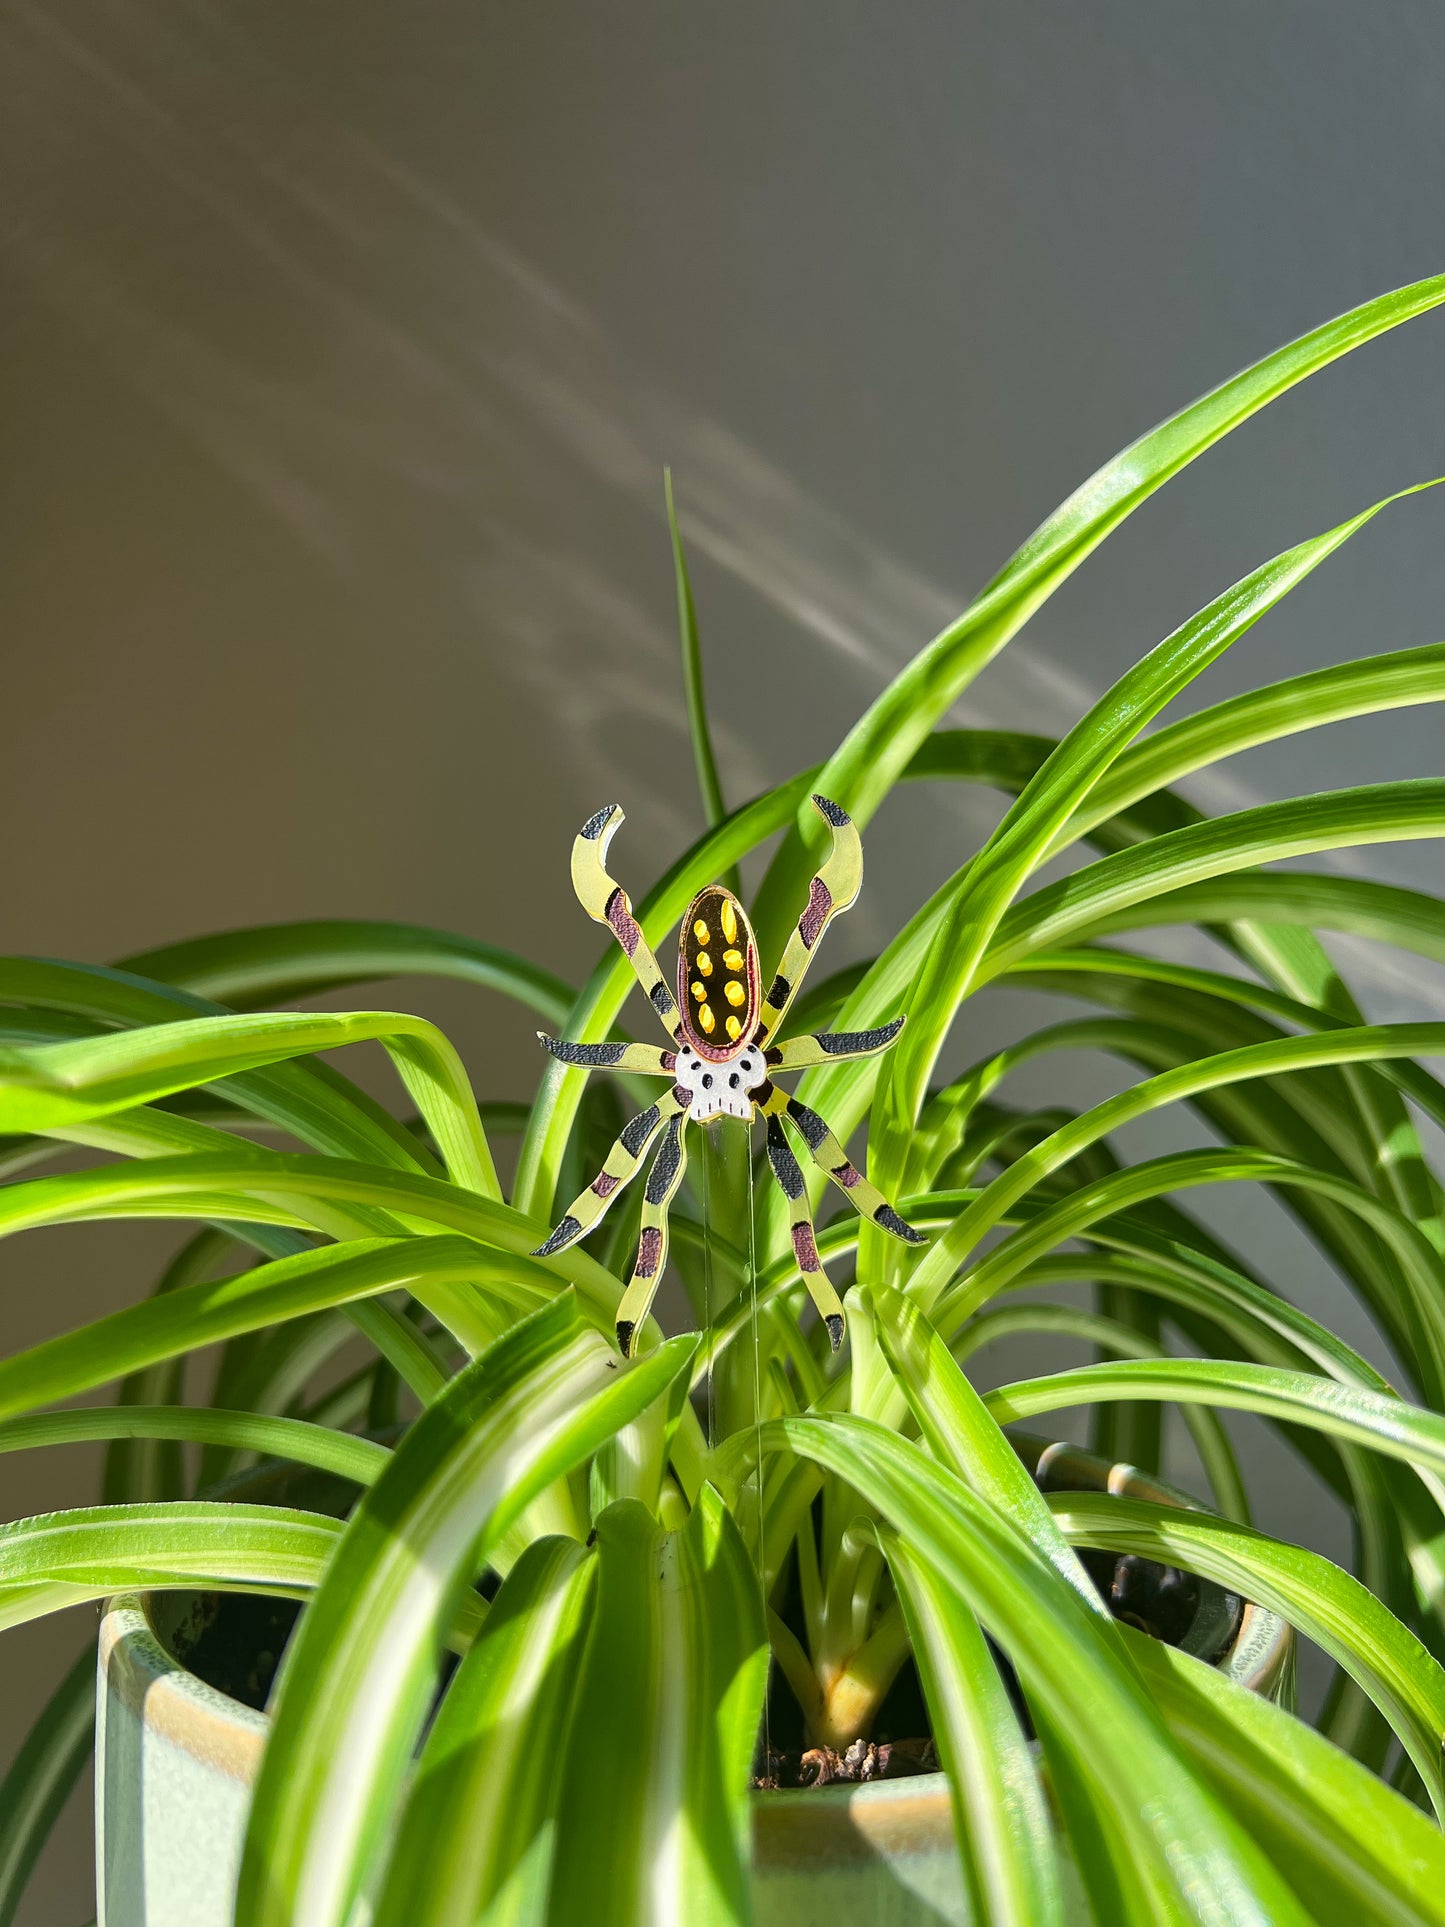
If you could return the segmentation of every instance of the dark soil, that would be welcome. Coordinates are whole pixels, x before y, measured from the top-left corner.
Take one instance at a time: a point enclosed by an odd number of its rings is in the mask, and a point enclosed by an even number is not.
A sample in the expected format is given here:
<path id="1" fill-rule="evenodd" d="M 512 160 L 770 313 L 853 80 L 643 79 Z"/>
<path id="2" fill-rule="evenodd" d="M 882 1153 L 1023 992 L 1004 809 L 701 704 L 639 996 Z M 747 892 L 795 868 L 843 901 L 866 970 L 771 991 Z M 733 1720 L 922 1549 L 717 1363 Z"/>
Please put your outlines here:
<path id="1" fill-rule="evenodd" d="M 1115 1618 L 1121 1620 L 1167 1645 L 1178 1646 L 1193 1626 L 1202 1597 L 1198 1576 L 1136 1555 L 1117 1555 L 1080 1547 L 1078 1557 Z"/>
<path id="2" fill-rule="evenodd" d="M 281 1657 L 299 1613 L 299 1602 L 281 1598 L 244 1594 L 205 1592 L 190 1596 L 187 1616 L 172 1630 L 167 1642 L 175 1657 L 211 1686 L 258 1711 L 264 1711 Z"/>
<path id="3" fill-rule="evenodd" d="M 754 1790 L 821 1787 L 833 1784 L 860 1784 L 880 1780 L 904 1778 L 937 1771 L 939 1763 L 932 1739 L 888 1742 L 875 1745 L 859 1738 L 842 1754 L 826 1747 L 787 1752 L 767 1749 L 763 1768 L 749 1783 Z"/>

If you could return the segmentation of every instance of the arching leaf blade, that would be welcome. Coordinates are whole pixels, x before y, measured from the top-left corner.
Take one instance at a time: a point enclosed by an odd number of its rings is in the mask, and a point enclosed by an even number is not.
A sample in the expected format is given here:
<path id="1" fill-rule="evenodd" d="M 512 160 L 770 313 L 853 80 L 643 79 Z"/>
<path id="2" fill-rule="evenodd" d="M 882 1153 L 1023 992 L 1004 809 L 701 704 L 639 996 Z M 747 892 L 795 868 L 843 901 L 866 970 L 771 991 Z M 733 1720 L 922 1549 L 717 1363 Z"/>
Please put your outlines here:
<path id="1" fill-rule="evenodd" d="M 929 949 L 909 1001 L 909 1022 L 880 1078 L 881 1103 L 875 1114 L 876 1153 L 884 1189 L 900 1178 L 910 1136 L 943 1042 L 1002 915 L 1059 831 L 1144 726 L 1382 508 L 1383 501 L 1345 523 L 1270 560 L 1224 592 L 1131 667 L 1067 734 L 1015 801 L 977 855 L 962 872 L 943 914 L 937 941 Z"/>
<path id="2" fill-rule="evenodd" d="M 1174 1358 L 1155 1360 L 1114 1360 L 1006 1385 L 985 1395 L 985 1403 L 1001 1425 L 1099 1399 L 1136 1397 L 1207 1403 L 1219 1408 L 1256 1412 L 1316 1429 L 1330 1436 L 1359 1444 L 1437 1477 L 1445 1470 L 1445 1418 L 1398 1398 L 1283 1369 L 1237 1361 Z"/>
<path id="3" fill-rule="evenodd" d="M 749 1918 L 747 1867 L 747 1779 L 761 1716 L 767 1649 L 757 1575 L 732 1516 L 711 1486 L 704 1486 L 683 1530 L 668 1536 L 635 1500 L 611 1505 L 597 1521 L 598 1600 L 564 1772 L 559 1821 L 559 1852 L 546 1919 L 554 1927 L 585 1917 L 610 1927 L 666 1927 L 682 1918 L 712 1927 L 733 1927 Z M 603 1733 L 632 1768 L 622 1780 L 597 1773 L 596 1738 Z"/>
<path id="4" fill-rule="evenodd" d="M 448 1039 L 427 1021 L 399 1013 L 269 1013 L 185 1019 L 56 1044 L 0 1052 L 0 1130 L 37 1133 L 73 1126 L 226 1077 L 315 1052 L 371 1040 L 382 1042 L 441 1148 L 455 1180 L 495 1198 L 500 1196 L 491 1156 L 466 1076 Z"/>
<path id="5" fill-rule="evenodd" d="M 899 1595 L 941 1759 L 948 1774 L 961 1871 L 980 1927 L 1062 1927 L 1065 1915 L 1059 1876 L 1058 1846 L 1038 1771 L 978 1622 L 964 1600 L 889 1527 L 878 1535 Z"/>
<path id="6" fill-rule="evenodd" d="M 278 1927 L 304 1918 L 310 1927 L 340 1927 L 374 1870 L 431 1693 L 443 1640 L 478 1566 L 531 1502 L 661 1394 L 692 1354 L 695 1338 L 674 1339 L 625 1367 L 565 1296 L 519 1324 L 459 1375 L 416 1422 L 351 1519 L 326 1585 L 294 1635 L 278 1679 L 273 1728 L 253 1802 L 242 1860 L 236 1915 L 238 1927 Z"/>
<path id="7" fill-rule="evenodd" d="M 1269 1538 L 1243 1525 L 1182 1509 L 1109 1495 L 1069 1493 L 1048 1497 L 1055 1519 L 1073 1543 L 1142 1556 L 1196 1572 L 1276 1612 L 1321 1647 L 1360 1683 L 1387 1718 L 1415 1763 L 1439 1815 L 1445 1796 L 1440 1754 L 1445 1740 L 1445 1671 L 1414 1634 L 1352 1576 L 1308 1549 Z"/>
<path id="8" fill-rule="evenodd" d="M 973 602 L 900 672 L 849 733 L 820 774 L 822 790 L 865 825 L 923 740 L 980 671 L 1100 542 L 1162 484 L 1280 394 L 1353 349 L 1445 300 L 1445 277 L 1434 277 L 1367 302 L 1265 357 L 1138 439 L 1095 473 L 1044 522 Z M 800 803 L 797 822 L 774 861 L 758 903 L 758 932 L 765 948 L 774 949 L 806 886 L 811 860 Z"/>
<path id="9" fill-rule="evenodd" d="M 558 1537 L 533 1541 L 507 1576 L 488 1612 L 483 1628 L 447 1690 L 423 1748 L 378 1899 L 375 1927 L 470 1927 L 484 1919 L 490 1927 L 527 1927 L 544 1919 L 556 1851 L 560 1775 L 573 1719 L 582 1653 L 595 1593 L 597 1557 L 572 1540 Z"/>
<path id="10" fill-rule="evenodd" d="M 454 933 L 405 923 L 360 919 L 322 919 L 248 928 L 168 945 L 124 959 L 116 968 L 237 1009 L 268 1007 L 359 984 L 427 976 L 456 981 L 508 995 L 551 1025 L 563 1022 L 576 992 L 552 973 L 500 947 Z"/>
<path id="11" fill-rule="evenodd" d="M 318 1584 L 342 1531 L 338 1522 L 318 1515 L 275 1507 L 195 1501 L 75 1509 L 0 1526 L 0 1630 L 114 1593 L 168 1588 L 236 1590 L 304 1597 Z"/>
<path id="12" fill-rule="evenodd" d="M 1438 1828 L 1412 1805 L 1302 1722 L 1198 1661 L 1124 1627 L 1125 1642 L 1171 1733 L 1202 1777 L 1259 1843 L 1320 1922 L 1346 1918 L 1390 1923 L 1390 1927 L 1440 1927 L 1445 1851 Z"/>
<path id="13" fill-rule="evenodd" d="M 312 1466 L 364 1486 L 374 1482 L 390 1458 L 389 1449 L 370 1440 L 295 1418 L 207 1407 L 127 1405 L 35 1414 L 0 1422 L 0 1454 L 54 1445 L 120 1439 L 149 1439 L 224 1446 Z"/>
<path id="14" fill-rule="evenodd" d="M 1445 700 L 1445 643 L 1376 655 L 1299 675 L 1241 694 L 1160 729 L 1128 747 L 1075 811 L 1049 848 L 1051 854 L 1156 791 L 1241 752 L 1346 719 Z"/>

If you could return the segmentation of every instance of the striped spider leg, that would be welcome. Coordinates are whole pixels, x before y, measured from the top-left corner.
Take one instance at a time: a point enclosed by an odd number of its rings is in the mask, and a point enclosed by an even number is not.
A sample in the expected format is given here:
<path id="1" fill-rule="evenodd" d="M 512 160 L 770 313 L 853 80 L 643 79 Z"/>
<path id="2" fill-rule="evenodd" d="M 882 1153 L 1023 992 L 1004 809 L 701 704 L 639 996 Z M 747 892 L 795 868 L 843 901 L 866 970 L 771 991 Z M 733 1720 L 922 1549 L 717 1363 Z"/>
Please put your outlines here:
<path id="1" fill-rule="evenodd" d="M 903 1017 L 876 1029 L 847 1033 L 811 1033 L 777 1044 L 772 1043 L 799 991 L 817 946 L 830 920 L 852 908 L 862 885 L 862 851 L 857 829 L 848 813 L 829 799 L 815 794 L 811 801 L 831 831 L 830 852 L 811 881 L 807 905 L 788 940 L 762 1008 L 757 1038 L 770 1072 L 791 1071 L 882 1052 L 890 1047 L 903 1027 Z M 804 1178 L 783 1128 L 783 1118 L 798 1130 L 813 1162 L 842 1188 L 854 1207 L 891 1234 L 910 1243 L 926 1242 L 852 1163 L 840 1143 L 818 1114 L 770 1082 L 755 1094 L 756 1107 L 767 1117 L 767 1151 L 771 1168 L 788 1201 L 794 1253 L 805 1282 L 825 1324 L 834 1352 L 840 1348 L 844 1325 L 841 1302 L 822 1268 Z"/>
<path id="2" fill-rule="evenodd" d="M 650 1145 L 658 1143 L 646 1188 L 637 1263 L 618 1310 L 616 1337 L 626 1357 L 638 1326 L 645 1320 L 667 1258 L 667 1212 L 686 1170 L 686 1126 L 726 1116 L 766 1119 L 768 1161 L 789 1205 L 794 1256 L 836 1352 L 845 1330 L 841 1301 L 821 1265 L 803 1173 L 784 1130 L 784 1121 L 797 1131 L 813 1162 L 839 1184 L 856 1208 L 901 1240 L 926 1242 L 862 1175 L 819 1115 L 775 1086 L 769 1076 L 887 1050 L 902 1028 L 902 1017 L 876 1029 L 845 1033 L 821 1032 L 773 1043 L 828 922 L 856 901 L 862 875 L 861 844 L 850 816 L 825 797 L 812 800 L 832 833 L 831 851 L 810 886 L 809 898 L 766 995 L 761 994 L 757 943 L 742 904 L 721 884 L 701 890 L 686 913 L 679 935 L 676 996 L 669 988 L 622 891 L 604 868 L 607 845 L 624 816 L 615 805 L 596 813 L 575 839 L 572 860 L 573 887 L 589 915 L 611 928 L 675 1047 L 671 1050 L 643 1044 L 576 1044 L 538 1034 L 545 1048 L 563 1063 L 671 1078 L 671 1090 L 624 1128 L 600 1172 L 534 1255 L 553 1256 L 592 1230 L 618 1191 L 638 1172 Z"/>

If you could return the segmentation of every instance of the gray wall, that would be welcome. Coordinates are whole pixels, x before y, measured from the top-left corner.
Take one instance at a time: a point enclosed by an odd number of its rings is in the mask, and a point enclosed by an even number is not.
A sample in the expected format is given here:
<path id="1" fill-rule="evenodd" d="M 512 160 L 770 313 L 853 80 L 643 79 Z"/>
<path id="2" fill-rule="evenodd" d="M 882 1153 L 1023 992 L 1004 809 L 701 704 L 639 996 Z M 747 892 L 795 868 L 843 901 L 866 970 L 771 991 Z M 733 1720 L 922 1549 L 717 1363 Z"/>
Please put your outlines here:
<path id="1" fill-rule="evenodd" d="M 5 0 L 0 9 L 1 798 L 9 824 L 0 925 L 6 948 L 107 959 L 185 932 L 311 914 L 391 914 L 474 931 L 578 972 L 595 948 L 565 885 L 566 844 L 578 820 L 613 795 L 630 811 L 618 864 L 640 885 L 697 830 L 673 644 L 659 466 L 673 463 L 692 547 L 726 782 L 735 799 L 827 752 L 858 711 L 1064 493 L 1121 443 L 1232 369 L 1370 294 L 1445 266 L 1441 191 L 1445 45 L 1434 0 L 1035 4 L 498 6 Z M 965 718 L 1049 729 L 1202 601 L 1268 554 L 1445 465 L 1444 321 L 1432 317 L 1373 347 L 1284 402 L 1166 491 L 1093 561 L 963 707 Z M 1441 637 L 1445 506 L 1429 496 L 1398 507 L 1211 674 L 1203 699 L 1306 666 Z M 2 1253 L 6 1351 L 146 1288 L 171 1234 L 132 1227 L 33 1236 Z M 869 889 L 847 939 L 876 942 L 967 851 L 987 820 L 980 801 L 915 793 L 891 802 L 869 836 Z M 1439 720 L 1422 711 L 1245 759 L 1198 795 L 1212 805 L 1439 765 Z M 453 1028 L 483 1091 L 525 1096 L 537 1071 L 526 1021 L 487 998 L 406 993 Z M 17 1732 L 86 1628 L 70 1623 L 6 1637 L 3 1715 Z M 63 1927 L 88 1906 L 84 1811 L 75 1810 L 28 1920 Z M 7 1471 L 11 1513 L 84 1497 L 94 1468 L 75 1454 Z M 1248 1219 L 1300 1296 L 1332 1316 L 1340 1305 L 1306 1248 L 1262 1205 Z M 1440 1004 L 1440 984 L 1364 964 L 1368 1001 L 1382 1013 Z M 1398 846 L 1370 859 L 1379 874 L 1445 883 L 1436 849 Z M 1272 1523 L 1300 1531 L 1303 1495 L 1281 1486 Z M 959 1051 L 1011 1011 L 995 1005 Z"/>

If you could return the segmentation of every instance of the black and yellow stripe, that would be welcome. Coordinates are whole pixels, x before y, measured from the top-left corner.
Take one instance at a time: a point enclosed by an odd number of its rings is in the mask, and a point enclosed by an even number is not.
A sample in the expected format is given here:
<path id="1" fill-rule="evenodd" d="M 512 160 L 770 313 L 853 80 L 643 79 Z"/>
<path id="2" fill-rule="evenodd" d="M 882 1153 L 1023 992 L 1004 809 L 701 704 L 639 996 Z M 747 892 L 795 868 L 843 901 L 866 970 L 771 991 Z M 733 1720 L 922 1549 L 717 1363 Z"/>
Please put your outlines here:
<path id="1" fill-rule="evenodd" d="M 901 1016 L 885 1026 L 863 1031 L 810 1033 L 791 1038 L 780 1044 L 767 1046 L 763 1053 L 768 1069 L 787 1072 L 880 1053 L 891 1045 L 903 1028 L 905 1019 Z"/>
<path id="2" fill-rule="evenodd" d="M 635 1328 L 645 1320 L 666 1263 L 668 1244 L 668 1209 L 686 1171 L 685 1117 L 673 1116 L 668 1123 L 648 1177 L 641 1218 L 638 1252 L 632 1276 L 618 1308 L 616 1330 L 619 1349 L 624 1357 L 630 1357 Z"/>
<path id="3" fill-rule="evenodd" d="M 577 897 L 589 916 L 610 928 L 629 960 L 641 986 L 670 1036 L 676 1039 L 680 1028 L 676 1001 L 637 922 L 626 893 L 607 872 L 605 862 L 608 845 L 625 818 L 621 808 L 611 804 L 590 818 L 574 840 L 571 862 L 572 883 Z"/>
<path id="4" fill-rule="evenodd" d="M 816 1233 L 801 1169 L 788 1143 L 778 1114 L 767 1116 L 767 1155 L 775 1177 L 789 1204 L 791 1240 L 801 1275 L 825 1325 L 833 1352 L 840 1350 L 845 1327 L 842 1303 L 823 1267 L 817 1250 Z"/>
<path id="5" fill-rule="evenodd" d="M 814 1163 L 842 1189 L 859 1212 L 902 1241 L 914 1244 L 928 1243 L 927 1236 L 906 1223 L 895 1209 L 849 1159 L 841 1143 L 818 1114 L 795 1098 L 786 1098 L 785 1103 L 786 1114 L 804 1140 Z"/>
<path id="6" fill-rule="evenodd" d="M 667 1095 L 628 1122 L 613 1145 L 601 1171 L 584 1192 L 579 1195 L 545 1241 L 531 1255 L 537 1257 L 553 1257 L 589 1233 L 601 1219 L 613 1200 L 640 1169 L 648 1147 L 665 1121 L 675 1122 L 690 1100 L 687 1092 L 674 1087 Z"/>
<path id="7" fill-rule="evenodd" d="M 539 1030 L 537 1037 L 545 1049 L 558 1060 L 571 1065 L 644 1075 L 674 1075 L 677 1053 L 658 1046 L 636 1043 L 583 1044 L 555 1038 Z"/>
<path id="8" fill-rule="evenodd" d="M 856 900 L 862 881 L 862 850 L 857 828 L 846 811 L 829 799 L 814 794 L 812 803 L 831 830 L 831 847 L 829 855 L 811 882 L 808 903 L 787 943 L 773 981 L 764 998 L 757 1041 L 764 1045 L 777 1031 L 800 986 L 817 944 L 831 919 L 849 909 Z"/>

